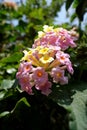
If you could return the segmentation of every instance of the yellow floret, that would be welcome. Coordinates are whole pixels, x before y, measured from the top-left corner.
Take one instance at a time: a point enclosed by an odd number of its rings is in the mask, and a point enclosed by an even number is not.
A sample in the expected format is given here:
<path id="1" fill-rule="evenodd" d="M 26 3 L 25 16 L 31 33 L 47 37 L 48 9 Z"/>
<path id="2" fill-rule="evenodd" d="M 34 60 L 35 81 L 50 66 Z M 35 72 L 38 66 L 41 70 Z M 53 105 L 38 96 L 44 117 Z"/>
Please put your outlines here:
<path id="1" fill-rule="evenodd" d="M 50 63 L 55 59 L 52 57 L 50 57 L 47 55 L 42 57 L 41 56 L 40 60 L 43 64 Z"/>
<path id="2" fill-rule="evenodd" d="M 53 30 L 53 26 L 44 25 L 43 27 L 43 31 L 46 32 L 54 31 Z"/>
<path id="3" fill-rule="evenodd" d="M 48 53 L 49 49 L 50 48 L 42 48 L 39 52 L 39 54 L 43 54 L 43 55 Z"/>
<path id="4" fill-rule="evenodd" d="M 42 31 L 39 31 L 38 34 L 39 39 L 40 38 L 44 36 L 46 34 Z"/>

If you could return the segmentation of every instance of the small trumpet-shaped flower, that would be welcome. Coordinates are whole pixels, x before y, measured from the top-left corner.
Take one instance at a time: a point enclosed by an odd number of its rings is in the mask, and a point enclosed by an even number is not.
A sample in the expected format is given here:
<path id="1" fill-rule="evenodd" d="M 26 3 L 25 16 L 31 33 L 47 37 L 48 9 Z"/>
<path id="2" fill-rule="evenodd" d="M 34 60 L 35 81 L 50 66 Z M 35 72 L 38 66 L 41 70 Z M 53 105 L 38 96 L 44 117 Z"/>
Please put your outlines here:
<path id="1" fill-rule="evenodd" d="M 43 31 L 46 32 L 54 31 L 53 30 L 53 26 L 44 25 L 43 27 Z"/>
<path id="2" fill-rule="evenodd" d="M 35 86 L 37 90 L 41 90 L 41 93 L 48 96 L 51 92 L 51 89 L 50 89 L 52 85 L 52 83 L 48 81 L 45 83 L 45 84 L 40 86 L 39 84 L 35 84 L 37 85 Z"/>
<path id="3" fill-rule="evenodd" d="M 21 65 L 20 66 L 16 75 L 17 78 L 19 78 L 23 75 L 30 72 L 32 70 L 32 66 L 30 62 L 23 62 L 19 64 Z"/>
<path id="4" fill-rule="evenodd" d="M 37 84 L 41 86 L 43 86 L 48 80 L 48 76 L 47 72 L 45 72 L 44 68 L 40 67 L 38 67 L 34 69 L 33 74 L 33 78 L 35 82 L 35 84 Z"/>
<path id="5" fill-rule="evenodd" d="M 69 54 L 67 54 L 61 51 L 59 51 L 56 53 L 56 57 L 58 61 L 59 60 L 61 64 L 66 64 L 66 62 L 68 62 L 70 57 Z"/>
<path id="6" fill-rule="evenodd" d="M 47 55 L 40 58 L 41 63 L 46 64 L 47 63 L 51 63 L 54 59 L 54 58 Z"/>
<path id="7" fill-rule="evenodd" d="M 21 86 L 21 88 L 22 90 L 27 92 L 27 93 L 32 95 L 33 94 L 32 89 L 32 84 L 30 82 L 30 78 L 29 74 L 24 74 L 26 75 L 21 75 L 21 77 L 19 79 L 19 83 Z"/>
<path id="8" fill-rule="evenodd" d="M 53 77 L 53 81 L 56 83 L 60 83 L 61 85 L 69 83 L 68 82 L 68 77 L 64 76 L 64 72 L 66 72 L 59 67 L 55 67 L 57 68 L 53 68 L 51 72 L 51 76 Z"/>
<path id="9" fill-rule="evenodd" d="M 35 87 L 37 90 L 41 90 L 41 94 L 42 93 L 46 95 L 50 94 L 51 90 L 50 91 L 51 86 L 51 82 L 48 81 L 48 74 L 49 73 L 45 72 L 44 68 L 38 67 L 34 70 L 33 74 L 33 78 L 35 83 Z"/>
<path id="10" fill-rule="evenodd" d="M 19 79 L 19 83 L 21 86 L 22 90 L 23 90 L 29 93 L 30 94 L 32 94 L 32 84 L 30 84 L 30 79 L 31 81 L 29 73 L 31 73 L 32 69 L 31 63 L 27 62 L 22 62 L 20 65 L 20 66 L 16 75 L 17 79 Z"/>
<path id="11" fill-rule="evenodd" d="M 45 33 L 43 31 L 39 31 L 38 34 L 39 39 L 40 37 L 44 36 Z"/>

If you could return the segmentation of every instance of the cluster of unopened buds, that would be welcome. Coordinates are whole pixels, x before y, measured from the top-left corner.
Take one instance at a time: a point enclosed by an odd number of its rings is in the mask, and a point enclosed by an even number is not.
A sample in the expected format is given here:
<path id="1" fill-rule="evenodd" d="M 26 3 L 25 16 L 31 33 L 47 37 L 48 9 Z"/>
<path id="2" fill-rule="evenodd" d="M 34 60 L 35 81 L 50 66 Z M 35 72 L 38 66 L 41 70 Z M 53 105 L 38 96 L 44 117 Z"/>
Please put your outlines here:
<path id="1" fill-rule="evenodd" d="M 38 32 L 38 37 L 39 38 L 35 39 L 33 46 L 27 51 L 25 49 L 24 53 L 24 57 L 21 60 L 21 62 L 16 76 L 18 80 L 22 90 L 25 91 L 30 94 L 34 94 L 33 89 L 40 90 L 42 94 L 49 95 L 51 92 L 52 85 L 53 83 L 61 85 L 68 84 L 68 74 L 73 74 L 74 70 L 73 72 L 72 64 L 70 60 L 70 55 L 64 52 L 67 48 L 72 47 L 76 47 L 76 45 L 74 42 L 77 38 L 77 34 L 74 30 L 68 31 L 66 29 L 60 28 L 54 28 L 51 26 L 46 25 L 44 26 L 43 27 L 43 31 Z"/>

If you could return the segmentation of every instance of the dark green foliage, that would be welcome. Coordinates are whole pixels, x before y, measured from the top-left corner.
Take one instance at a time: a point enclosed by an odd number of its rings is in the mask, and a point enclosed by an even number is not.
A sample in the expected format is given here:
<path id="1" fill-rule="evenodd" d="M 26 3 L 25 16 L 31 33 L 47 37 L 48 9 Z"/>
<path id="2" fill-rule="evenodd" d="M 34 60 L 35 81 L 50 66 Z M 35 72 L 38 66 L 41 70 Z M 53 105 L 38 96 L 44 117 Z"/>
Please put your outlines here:
<path id="1" fill-rule="evenodd" d="M 66 3 L 66 10 L 68 10 L 73 2 L 73 0 L 67 0 Z"/>
<path id="2" fill-rule="evenodd" d="M 20 94 L 16 92 L 15 94 L 14 92 L 14 97 L 10 96 L 2 100 L 1 102 L 3 102 L 3 107 L 4 108 L 0 107 L 6 112 L 2 113 L 4 115 L 0 115 L 0 129 L 5 130 L 7 129 L 12 130 L 19 130 L 17 129 L 25 130 L 29 129 L 34 130 L 42 130 L 46 129 L 51 130 L 57 130 L 59 128 L 61 130 L 68 130 L 68 120 L 67 111 L 62 107 L 56 104 L 56 103 L 44 96 L 39 94 L 38 96 L 30 96 L 25 93 Z"/>
<path id="3" fill-rule="evenodd" d="M 75 8 L 75 13 L 76 13 L 78 18 L 82 21 L 83 21 L 84 15 L 87 11 L 87 0 L 67 0 L 66 3 L 66 9 L 68 10 L 71 5 L 72 4 L 73 4 L 73 8 Z"/>

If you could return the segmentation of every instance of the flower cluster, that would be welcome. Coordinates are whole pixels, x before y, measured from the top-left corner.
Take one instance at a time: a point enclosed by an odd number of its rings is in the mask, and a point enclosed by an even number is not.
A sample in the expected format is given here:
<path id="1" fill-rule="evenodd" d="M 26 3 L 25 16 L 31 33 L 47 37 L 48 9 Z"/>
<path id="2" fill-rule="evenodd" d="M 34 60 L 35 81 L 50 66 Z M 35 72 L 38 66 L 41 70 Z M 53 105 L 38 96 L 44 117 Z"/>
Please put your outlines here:
<path id="1" fill-rule="evenodd" d="M 20 86 L 21 84 L 21 89 L 25 91 L 30 94 L 33 94 L 33 88 L 34 88 L 41 91 L 42 94 L 49 95 L 51 92 L 52 83 L 57 83 L 61 85 L 67 84 L 68 82 L 68 73 L 73 74 L 73 70 L 71 61 L 70 60 L 70 55 L 64 52 L 69 46 L 72 47 L 76 47 L 76 44 L 74 43 L 74 39 L 75 41 L 77 36 L 76 36 L 74 31 L 72 32 L 70 32 L 62 28 L 57 28 L 53 29 L 53 27 L 45 25 L 43 28 L 44 28 L 43 33 L 42 31 L 38 32 L 38 37 L 35 41 L 32 47 L 32 48 L 29 49 L 29 51 L 24 50 L 24 56 L 21 60 L 21 62 L 16 76 L 19 81 Z"/>
<path id="2" fill-rule="evenodd" d="M 43 31 L 39 31 L 38 33 L 38 37 L 35 41 L 33 45 L 34 48 L 39 45 L 48 46 L 48 45 L 57 46 L 61 48 L 62 51 L 63 49 L 63 51 L 67 49 L 69 48 L 67 47 L 76 47 L 76 44 L 74 42 L 76 39 L 77 41 L 78 35 L 74 30 L 73 28 L 71 31 L 67 31 L 66 29 L 60 28 L 53 28 L 51 25 L 50 27 L 47 25 L 46 24 L 43 28 Z"/>
<path id="3" fill-rule="evenodd" d="M 14 1 L 8 0 L 4 0 L 3 5 L 8 8 L 11 9 L 17 10 L 18 6 L 17 5 Z"/>

